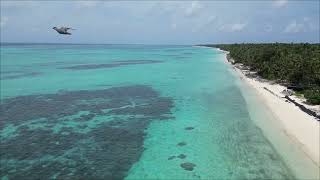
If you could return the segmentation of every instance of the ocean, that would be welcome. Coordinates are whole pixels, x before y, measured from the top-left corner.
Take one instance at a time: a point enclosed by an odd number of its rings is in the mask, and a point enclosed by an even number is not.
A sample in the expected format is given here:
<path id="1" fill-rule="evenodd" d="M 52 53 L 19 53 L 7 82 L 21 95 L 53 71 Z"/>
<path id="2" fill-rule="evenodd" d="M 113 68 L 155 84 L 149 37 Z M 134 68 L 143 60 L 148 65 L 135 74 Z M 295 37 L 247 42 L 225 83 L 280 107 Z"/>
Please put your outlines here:
<path id="1" fill-rule="evenodd" d="M 224 54 L 216 49 L 190 46 L 140 45 L 17 44 L 1 44 L 1 117 L 0 132 L 1 138 L 0 155 L 1 159 L 0 174 L 3 179 L 294 179 L 294 175 L 281 156 L 253 120 L 243 93 L 238 84 L 238 79 L 231 73 L 230 68 L 224 61 Z"/>

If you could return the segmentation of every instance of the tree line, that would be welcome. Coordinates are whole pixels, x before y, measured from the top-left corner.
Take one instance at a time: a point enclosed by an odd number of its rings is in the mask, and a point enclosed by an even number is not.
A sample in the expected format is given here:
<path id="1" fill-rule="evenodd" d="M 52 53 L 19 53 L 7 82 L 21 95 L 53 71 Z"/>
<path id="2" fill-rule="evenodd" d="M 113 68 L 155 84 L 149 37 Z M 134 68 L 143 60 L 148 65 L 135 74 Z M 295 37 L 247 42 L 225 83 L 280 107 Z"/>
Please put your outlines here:
<path id="1" fill-rule="evenodd" d="M 257 72 L 260 77 L 270 80 L 274 80 L 294 90 L 298 93 L 303 94 L 309 104 L 320 104 L 320 44 L 311 44 L 307 43 L 295 44 L 273 43 L 271 44 L 230 44 L 206 45 L 206 46 L 219 48 L 230 52 L 230 56 L 234 59 L 234 63 L 241 63 L 249 67 L 253 71 Z"/>

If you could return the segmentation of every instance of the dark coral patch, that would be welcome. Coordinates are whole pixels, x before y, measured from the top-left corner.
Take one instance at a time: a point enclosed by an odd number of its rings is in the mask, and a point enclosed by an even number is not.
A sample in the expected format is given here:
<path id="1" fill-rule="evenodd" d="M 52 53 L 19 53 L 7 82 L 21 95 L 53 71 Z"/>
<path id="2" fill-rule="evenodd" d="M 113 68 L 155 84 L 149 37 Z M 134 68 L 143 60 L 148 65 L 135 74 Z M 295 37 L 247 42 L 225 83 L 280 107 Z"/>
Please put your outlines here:
<path id="1" fill-rule="evenodd" d="M 185 159 L 187 156 L 183 154 L 178 155 L 180 156 L 176 156 L 181 159 Z"/>
<path id="2" fill-rule="evenodd" d="M 171 98 L 161 97 L 150 86 L 134 86 L 118 87 L 101 90 L 61 92 L 56 94 L 50 94 L 21 96 L 3 100 L 1 104 L 1 125 L 0 130 L 5 131 L 11 126 L 15 127 L 14 136 L 6 137 L 1 137 L 0 151 L 1 161 L 0 171 L 2 176 L 6 176 L 10 179 L 54 179 L 124 179 L 132 165 L 139 159 L 144 149 L 143 144 L 146 128 L 153 119 L 169 119 L 171 113 L 170 109 L 174 106 Z"/>
<path id="3" fill-rule="evenodd" d="M 171 156 L 167 159 L 170 160 L 175 159 L 177 157 L 175 156 Z"/>
<path id="4" fill-rule="evenodd" d="M 174 106 L 170 98 L 163 97 L 159 97 L 158 93 L 148 86 L 144 86 L 136 85 L 138 86 L 120 87 L 116 87 L 102 90 L 86 91 L 87 90 L 79 91 L 63 92 L 55 94 L 20 96 L 8 99 L 5 99 L 1 105 L 1 114 L 3 122 L 9 122 L 14 124 L 18 124 L 33 119 L 45 118 L 49 121 L 56 121 L 57 119 L 76 114 L 81 111 L 88 111 L 94 114 L 105 115 L 124 115 L 128 114 L 133 115 L 144 115 L 155 116 L 158 118 L 166 118 L 170 111 L 167 110 Z M 109 110 L 108 114 L 101 110 Z"/>
<path id="5" fill-rule="evenodd" d="M 91 64 L 77 65 L 65 67 L 60 68 L 62 69 L 79 70 L 97 69 L 106 68 L 112 68 L 122 66 L 132 65 L 147 64 L 161 63 L 164 61 L 154 60 L 126 60 L 124 61 L 116 61 L 112 63 L 98 64 Z"/>
<path id="6" fill-rule="evenodd" d="M 193 170 L 196 166 L 196 165 L 192 163 L 186 162 L 187 163 L 183 163 L 179 165 L 184 169 L 188 171 L 193 171 Z"/>
<path id="7" fill-rule="evenodd" d="M 188 143 L 185 142 L 181 142 L 176 145 L 178 146 L 184 146 Z"/>
<path id="8" fill-rule="evenodd" d="M 93 119 L 96 115 L 92 113 L 90 113 L 86 115 L 81 115 L 80 118 L 76 118 L 83 121 L 87 121 Z"/>
<path id="9" fill-rule="evenodd" d="M 2 75 L 1 78 L 1 79 L 5 80 L 3 79 L 16 79 L 26 77 L 33 77 L 38 76 L 42 74 L 41 72 L 20 72 L 17 74 L 11 74 L 5 75 L 7 74 Z"/>

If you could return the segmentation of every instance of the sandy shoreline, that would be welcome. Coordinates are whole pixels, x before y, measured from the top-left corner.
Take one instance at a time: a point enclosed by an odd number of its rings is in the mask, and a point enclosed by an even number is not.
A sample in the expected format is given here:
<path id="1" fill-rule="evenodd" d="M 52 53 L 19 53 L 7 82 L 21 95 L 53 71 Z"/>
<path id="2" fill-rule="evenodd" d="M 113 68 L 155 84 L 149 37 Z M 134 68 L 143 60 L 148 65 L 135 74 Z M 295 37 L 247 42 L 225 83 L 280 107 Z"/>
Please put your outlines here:
<path id="1" fill-rule="evenodd" d="M 231 64 L 225 56 L 225 61 L 232 66 L 234 70 L 241 80 L 254 89 L 261 99 L 263 103 L 267 106 L 277 120 L 280 127 L 284 132 L 310 159 L 314 162 L 317 167 L 320 167 L 320 157 L 319 153 L 320 149 L 319 145 L 320 139 L 320 125 L 319 121 L 315 117 L 311 116 L 304 112 L 292 103 L 287 101 L 281 92 L 287 88 L 278 84 L 273 84 L 267 81 L 259 80 L 255 78 L 250 77 L 250 78 L 245 75 L 246 71 L 240 69 L 236 66 Z M 302 102 L 297 97 L 289 96 L 293 99 L 300 103 Z M 312 107 L 304 104 L 307 107 L 311 109 L 314 108 L 319 108 L 319 106 Z M 227 52 L 219 49 L 218 51 L 224 52 L 227 56 Z"/>

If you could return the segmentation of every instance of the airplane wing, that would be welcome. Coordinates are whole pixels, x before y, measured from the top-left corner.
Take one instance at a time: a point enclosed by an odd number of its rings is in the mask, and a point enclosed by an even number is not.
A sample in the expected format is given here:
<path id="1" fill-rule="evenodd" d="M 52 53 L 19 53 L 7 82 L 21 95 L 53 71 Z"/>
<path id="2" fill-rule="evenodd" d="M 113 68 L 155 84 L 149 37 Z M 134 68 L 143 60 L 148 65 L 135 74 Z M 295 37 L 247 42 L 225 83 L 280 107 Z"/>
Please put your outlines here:
<path id="1" fill-rule="evenodd" d="M 77 30 L 72 28 L 66 27 L 62 27 L 66 30 L 70 30 L 68 29 L 73 30 Z"/>

